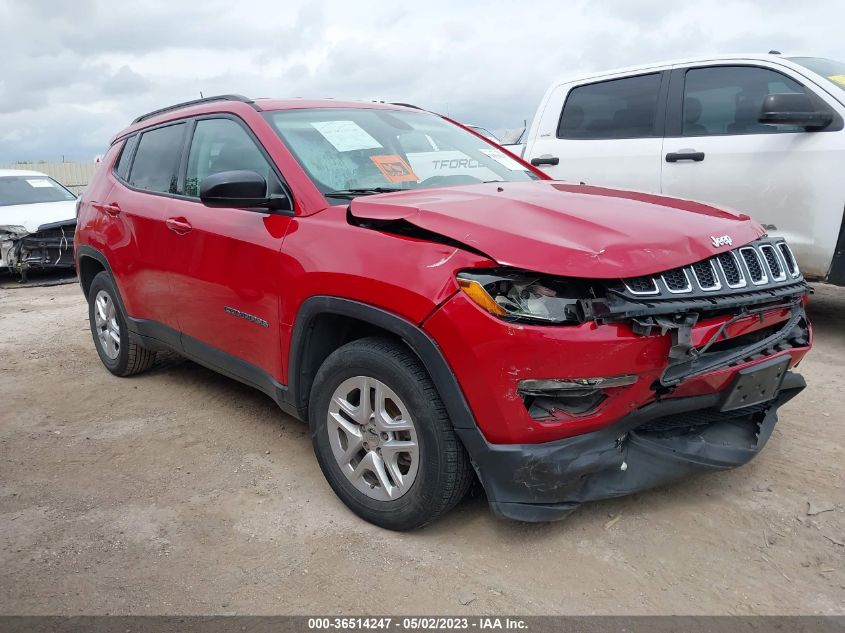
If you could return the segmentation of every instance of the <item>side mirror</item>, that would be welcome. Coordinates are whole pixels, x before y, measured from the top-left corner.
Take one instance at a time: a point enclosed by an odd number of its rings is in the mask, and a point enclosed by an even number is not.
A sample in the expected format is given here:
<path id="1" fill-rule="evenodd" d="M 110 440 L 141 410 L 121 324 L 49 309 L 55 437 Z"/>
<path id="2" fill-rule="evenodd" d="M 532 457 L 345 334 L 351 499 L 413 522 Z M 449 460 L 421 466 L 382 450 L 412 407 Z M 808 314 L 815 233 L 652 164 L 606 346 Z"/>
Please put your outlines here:
<path id="1" fill-rule="evenodd" d="M 274 211 L 290 211 L 292 208 L 290 199 L 285 194 L 276 194 L 266 195 L 267 187 L 266 180 L 256 172 L 247 170 L 235 170 L 211 174 L 202 180 L 200 186 L 200 200 L 204 205 L 215 208 L 227 207 L 242 208 L 264 208 Z"/>
<path id="2" fill-rule="evenodd" d="M 832 122 L 833 116 L 831 112 L 818 110 L 807 95 L 802 93 L 780 93 L 767 95 L 763 101 L 759 122 L 771 124 L 790 125 L 816 129 L 824 128 Z"/>

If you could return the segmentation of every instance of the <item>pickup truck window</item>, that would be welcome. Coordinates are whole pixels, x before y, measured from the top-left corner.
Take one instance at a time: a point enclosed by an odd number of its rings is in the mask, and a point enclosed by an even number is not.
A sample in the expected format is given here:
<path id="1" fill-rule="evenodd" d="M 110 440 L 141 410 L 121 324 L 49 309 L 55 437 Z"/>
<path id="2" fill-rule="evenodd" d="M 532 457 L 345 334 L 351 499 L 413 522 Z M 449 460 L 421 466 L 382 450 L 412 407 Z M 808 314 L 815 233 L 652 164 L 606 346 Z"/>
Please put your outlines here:
<path id="1" fill-rule="evenodd" d="M 575 87 L 568 94 L 558 126 L 557 137 L 564 139 L 614 139 L 656 137 L 654 126 L 661 81 L 660 73 L 644 75 L 607 81 Z"/>
<path id="2" fill-rule="evenodd" d="M 265 116 L 323 195 L 344 191 L 343 196 L 364 195 L 386 189 L 413 189 L 462 185 L 493 181 L 525 181 L 537 178 L 522 163 L 505 154 L 502 150 L 436 115 L 426 112 L 357 108 L 319 108 L 269 111 Z"/>
<path id="3" fill-rule="evenodd" d="M 686 72 L 684 88 L 683 136 L 758 134 L 785 132 L 803 132 L 803 128 L 795 126 L 762 124 L 758 121 L 763 101 L 768 94 L 785 93 L 805 93 L 804 88 L 792 79 L 778 72 L 764 68 L 748 66 L 718 66 L 692 69 Z"/>

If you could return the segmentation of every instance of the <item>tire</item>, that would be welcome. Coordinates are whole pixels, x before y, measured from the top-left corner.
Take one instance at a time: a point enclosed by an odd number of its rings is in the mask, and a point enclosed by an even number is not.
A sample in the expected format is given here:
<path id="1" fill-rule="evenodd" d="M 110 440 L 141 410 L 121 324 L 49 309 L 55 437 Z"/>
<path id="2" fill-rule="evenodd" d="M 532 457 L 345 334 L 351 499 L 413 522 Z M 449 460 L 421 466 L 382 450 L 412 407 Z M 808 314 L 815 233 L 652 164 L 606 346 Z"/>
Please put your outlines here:
<path id="1" fill-rule="evenodd" d="M 456 505 L 464 496 L 474 477 L 465 449 L 455 433 L 437 391 L 419 360 L 402 344 L 386 338 L 369 337 L 351 342 L 332 353 L 318 370 L 311 392 L 309 406 L 309 421 L 314 449 L 323 474 L 338 497 L 358 516 L 380 527 L 401 531 L 419 528 L 433 521 Z M 369 406 L 361 395 L 365 390 L 370 395 Z M 356 454 L 358 432 L 363 443 Z M 343 406 L 339 405 L 341 397 L 346 399 Z"/>
<path id="2" fill-rule="evenodd" d="M 130 340 L 126 318 L 113 281 L 107 272 L 103 271 L 94 276 L 88 293 L 89 309 L 89 322 L 96 350 L 104 366 L 114 375 L 124 377 L 140 373 L 151 367 L 155 359 L 155 353 Z M 119 335 L 119 341 L 114 340 L 113 334 Z"/>

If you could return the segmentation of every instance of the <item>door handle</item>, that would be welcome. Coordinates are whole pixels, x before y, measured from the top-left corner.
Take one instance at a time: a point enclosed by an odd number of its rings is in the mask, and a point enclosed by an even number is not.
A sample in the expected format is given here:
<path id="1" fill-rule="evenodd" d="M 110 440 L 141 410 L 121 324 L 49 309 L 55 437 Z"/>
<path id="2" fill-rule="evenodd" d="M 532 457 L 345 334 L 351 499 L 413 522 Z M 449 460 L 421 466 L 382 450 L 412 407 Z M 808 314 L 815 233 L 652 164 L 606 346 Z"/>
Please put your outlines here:
<path id="1" fill-rule="evenodd" d="M 704 152 L 689 150 L 682 150 L 680 151 L 667 153 L 665 157 L 666 162 L 672 163 L 682 161 L 689 161 L 700 162 L 704 160 L 705 156 Z"/>
<path id="2" fill-rule="evenodd" d="M 121 213 L 121 209 L 117 203 L 105 204 L 107 203 L 91 202 L 92 206 L 97 210 L 113 217 L 118 215 Z"/>
<path id="3" fill-rule="evenodd" d="M 182 235 L 189 233 L 192 229 L 192 225 L 183 217 L 179 217 L 175 218 L 168 218 L 166 221 L 167 228 L 176 233 Z"/>
<path id="4" fill-rule="evenodd" d="M 559 157 L 547 155 L 537 157 L 530 160 L 531 165 L 536 166 L 544 165 L 548 165 L 555 166 L 559 164 Z"/>

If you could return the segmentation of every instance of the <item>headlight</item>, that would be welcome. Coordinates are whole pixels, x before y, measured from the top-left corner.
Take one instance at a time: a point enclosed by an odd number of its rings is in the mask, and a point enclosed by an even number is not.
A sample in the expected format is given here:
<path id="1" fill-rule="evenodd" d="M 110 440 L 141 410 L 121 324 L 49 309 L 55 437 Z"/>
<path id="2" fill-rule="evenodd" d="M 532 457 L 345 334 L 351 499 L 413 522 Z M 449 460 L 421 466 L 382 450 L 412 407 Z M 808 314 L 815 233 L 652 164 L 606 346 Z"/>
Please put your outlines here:
<path id="1" fill-rule="evenodd" d="M 490 313 L 504 319 L 522 320 L 558 324 L 584 322 L 584 314 L 579 300 L 589 298 L 593 291 L 586 281 L 544 276 L 528 272 L 504 269 L 463 271 L 457 274 L 457 281 L 462 291 L 478 305 Z"/>

